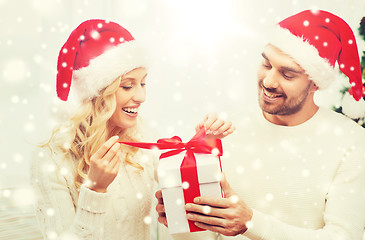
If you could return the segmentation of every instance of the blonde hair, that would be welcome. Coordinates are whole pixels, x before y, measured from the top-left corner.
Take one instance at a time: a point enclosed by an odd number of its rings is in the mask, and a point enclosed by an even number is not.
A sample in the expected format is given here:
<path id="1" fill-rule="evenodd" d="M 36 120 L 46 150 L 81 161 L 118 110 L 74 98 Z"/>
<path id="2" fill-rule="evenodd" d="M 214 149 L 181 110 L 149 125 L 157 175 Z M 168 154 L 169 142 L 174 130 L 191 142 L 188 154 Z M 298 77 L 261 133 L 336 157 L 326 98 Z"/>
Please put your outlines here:
<path id="1" fill-rule="evenodd" d="M 116 108 L 116 98 L 115 93 L 120 86 L 121 77 L 118 77 L 114 82 L 100 92 L 100 95 L 90 100 L 83 101 L 76 113 L 66 124 L 56 127 L 53 131 L 52 135 L 46 144 L 41 145 L 41 147 L 55 148 L 62 153 L 65 159 L 71 157 L 72 161 L 75 161 L 77 173 L 75 177 L 75 186 L 78 191 L 83 182 L 88 178 L 88 173 L 90 166 L 90 158 L 105 142 L 110 136 L 107 130 L 107 125 L 108 121 L 113 114 Z M 128 164 L 139 170 L 143 170 L 142 166 L 133 160 L 133 156 L 138 152 L 138 148 L 127 146 L 122 146 L 123 150 L 126 154 L 124 161 Z M 138 130 L 138 126 L 125 130 L 119 129 L 114 129 L 113 132 L 122 133 L 121 140 L 126 141 L 137 141 L 136 137 Z"/>

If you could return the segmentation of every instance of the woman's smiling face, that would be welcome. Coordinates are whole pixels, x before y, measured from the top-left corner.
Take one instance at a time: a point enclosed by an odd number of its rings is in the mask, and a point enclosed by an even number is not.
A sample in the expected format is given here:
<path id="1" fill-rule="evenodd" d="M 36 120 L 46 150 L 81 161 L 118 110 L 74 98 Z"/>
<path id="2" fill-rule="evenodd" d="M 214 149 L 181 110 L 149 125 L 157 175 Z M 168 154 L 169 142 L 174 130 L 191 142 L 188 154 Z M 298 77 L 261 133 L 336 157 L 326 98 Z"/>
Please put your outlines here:
<path id="1" fill-rule="evenodd" d="M 146 94 L 145 82 L 146 80 L 147 72 L 145 68 L 140 67 L 133 70 L 129 72 L 122 76 L 119 89 L 115 92 L 116 98 L 116 108 L 108 123 L 110 129 L 118 128 L 125 129 L 136 126 L 139 107 L 145 100 Z"/>

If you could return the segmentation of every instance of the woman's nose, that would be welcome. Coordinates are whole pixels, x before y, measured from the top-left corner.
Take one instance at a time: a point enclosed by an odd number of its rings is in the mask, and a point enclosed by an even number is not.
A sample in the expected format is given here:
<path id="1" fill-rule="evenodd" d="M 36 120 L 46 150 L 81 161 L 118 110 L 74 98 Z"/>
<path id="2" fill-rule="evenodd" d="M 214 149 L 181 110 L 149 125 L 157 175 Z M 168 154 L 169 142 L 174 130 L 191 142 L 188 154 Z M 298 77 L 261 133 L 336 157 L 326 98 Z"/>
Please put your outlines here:
<path id="1" fill-rule="evenodd" d="M 137 88 L 133 97 L 133 100 L 136 102 L 141 103 L 145 101 L 146 97 L 146 89 L 143 87 L 141 86 Z"/>

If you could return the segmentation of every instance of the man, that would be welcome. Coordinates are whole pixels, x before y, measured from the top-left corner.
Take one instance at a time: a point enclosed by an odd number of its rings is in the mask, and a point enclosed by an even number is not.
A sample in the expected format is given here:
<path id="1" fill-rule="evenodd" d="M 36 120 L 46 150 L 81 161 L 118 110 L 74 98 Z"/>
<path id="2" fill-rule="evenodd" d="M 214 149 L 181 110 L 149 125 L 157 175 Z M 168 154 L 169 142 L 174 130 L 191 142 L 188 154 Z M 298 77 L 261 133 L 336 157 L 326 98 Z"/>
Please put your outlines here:
<path id="1" fill-rule="evenodd" d="M 240 121 L 236 122 L 237 130 L 235 137 L 230 137 L 231 143 L 224 145 L 230 156 L 222 161 L 225 176 L 220 183 L 226 196 L 221 199 L 202 197 L 194 198 L 194 204 L 186 204 L 187 218 L 195 222 L 197 226 L 211 231 L 175 235 L 175 239 L 216 239 L 216 233 L 223 239 L 232 239 L 225 236 L 237 236 L 233 239 L 271 239 L 302 240 L 319 239 L 324 240 L 343 239 L 361 239 L 365 223 L 365 130 L 344 116 L 316 105 L 313 98 L 315 92 L 328 86 L 337 73 L 334 69 L 336 60 L 341 70 L 348 78 L 351 84 L 353 97 L 357 100 L 363 97 L 359 58 L 354 36 L 350 28 L 341 18 L 324 11 L 304 11 L 281 21 L 262 53 L 262 62 L 258 72 L 258 91 L 260 111 L 252 113 L 243 113 Z M 159 214 L 159 222 L 166 225 L 163 202 L 160 190 L 155 194 L 159 202 L 156 208 Z"/>

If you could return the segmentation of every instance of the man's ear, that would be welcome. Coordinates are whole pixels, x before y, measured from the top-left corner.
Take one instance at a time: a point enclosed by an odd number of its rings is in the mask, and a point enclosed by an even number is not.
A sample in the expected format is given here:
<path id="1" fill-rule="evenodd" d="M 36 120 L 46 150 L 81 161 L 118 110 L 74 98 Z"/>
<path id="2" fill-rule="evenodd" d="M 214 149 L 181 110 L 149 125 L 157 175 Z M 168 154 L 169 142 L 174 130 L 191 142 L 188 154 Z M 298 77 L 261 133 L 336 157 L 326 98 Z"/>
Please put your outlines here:
<path id="1" fill-rule="evenodd" d="M 312 85 L 310 89 L 311 92 L 315 92 L 320 89 L 319 88 L 314 82 L 313 82 L 312 81 Z"/>

